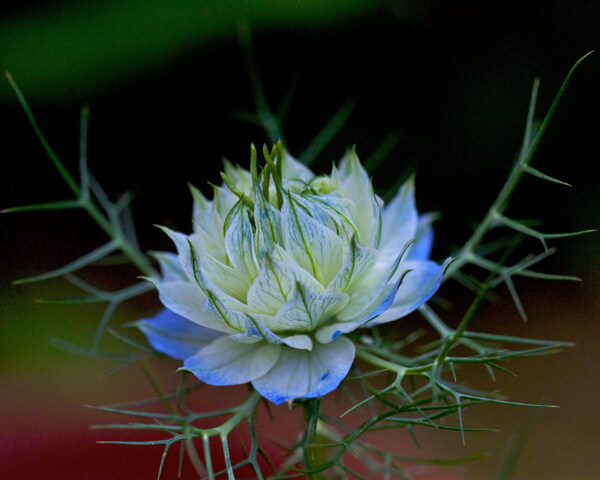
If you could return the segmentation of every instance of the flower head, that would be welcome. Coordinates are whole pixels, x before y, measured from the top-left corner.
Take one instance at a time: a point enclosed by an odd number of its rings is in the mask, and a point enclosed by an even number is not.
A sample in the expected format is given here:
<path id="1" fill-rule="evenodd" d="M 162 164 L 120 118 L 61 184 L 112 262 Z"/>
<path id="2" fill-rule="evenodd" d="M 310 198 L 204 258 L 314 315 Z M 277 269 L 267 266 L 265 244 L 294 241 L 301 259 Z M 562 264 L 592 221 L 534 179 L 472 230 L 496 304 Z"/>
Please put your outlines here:
<path id="1" fill-rule="evenodd" d="M 355 355 L 354 343 L 344 335 L 361 327 L 372 326 L 397 319 L 413 311 L 429 299 L 439 287 L 445 267 L 428 260 L 432 242 L 431 215 L 418 215 L 415 206 L 413 180 L 408 180 L 387 207 L 373 191 L 370 181 L 354 150 L 350 149 L 330 175 L 318 176 L 286 154 L 280 145 L 265 154 L 267 164 L 261 173 L 257 172 L 255 151 L 249 171 L 226 163 L 223 186 L 214 188 L 214 199 L 210 201 L 194 188 L 193 234 L 187 235 L 165 229 L 176 245 L 178 254 L 157 254 L 163 277 L 152 279 L 167 310 L 153 319 L 139 321 L 139 325 L 157 350 L 184 361 L 184 368 L 209 385 L 230 385 L 250 382 L 261 395 L 277 404 L 297 398 L 319 397 L 335 389 L 348 373 Z"/>

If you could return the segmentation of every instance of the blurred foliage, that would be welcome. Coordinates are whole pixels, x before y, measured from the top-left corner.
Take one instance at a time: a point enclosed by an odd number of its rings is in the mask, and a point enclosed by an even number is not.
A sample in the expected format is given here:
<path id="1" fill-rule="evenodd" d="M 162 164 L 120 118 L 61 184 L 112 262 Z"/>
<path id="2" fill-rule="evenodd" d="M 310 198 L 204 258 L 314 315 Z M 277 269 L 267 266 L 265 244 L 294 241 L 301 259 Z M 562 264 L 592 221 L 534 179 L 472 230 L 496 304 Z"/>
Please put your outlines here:
<path id="1" fill-rule="evenodd" d="M 225 37 L 234 35 L 237 21 L 248 21 L 257 28 L 275 26 L 288 28 L 301 27 L 319 28 L 340 26 L 353 19 L 363 18 L 383 3 L 364 0 L 176 0 L 168 2 L 153 0 L 109 1 L 95 0 L 86 2 L 54 2 L 34 12 L 24 12 L 10 16 L 1 23 L 0 60 L 2 69 L 11 71 L 31 97 L 52 97 L 72 93 L 73 89 L 81 91 L 98 88 L 99 84 L 125 81 L 129 76 L 158 68 L 196 47 L 213 43 Z M 0 96 L 9 93 L 6 89 L 0 89 Z"/>

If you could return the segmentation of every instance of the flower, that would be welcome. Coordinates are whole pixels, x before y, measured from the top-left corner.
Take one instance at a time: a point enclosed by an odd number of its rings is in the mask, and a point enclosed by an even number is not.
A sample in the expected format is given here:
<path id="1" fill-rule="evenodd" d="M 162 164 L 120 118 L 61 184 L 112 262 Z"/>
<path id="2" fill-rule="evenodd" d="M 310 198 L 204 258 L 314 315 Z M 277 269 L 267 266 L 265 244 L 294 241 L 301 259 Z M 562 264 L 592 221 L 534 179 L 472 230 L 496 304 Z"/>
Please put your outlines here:
<path id="1" fill-rule="evenodd" d="M 320 397 L 335 389 L 347 374 L 355 357 L 355 345 L 345 334 L 361 327 L 373 326 L 400 318 L 415 310 L 432 296 L 440 285 L 445 266 L 428 260 L 433 238 L 430 215 L 418 215 L 415 205 L 413 179 L 408 179 L 387 207 L 373 191 L 369 178 L 352 148 L 329 175 L 318 176 L 284 152 L 280 145 L 265 151 L 266 167 L 258 175 L 254 150 L 250 171 L 225 163 L 224 186 L 214 188 L 214 199 L 210 202 L 194 187 L 193 233 L 189 235 L 164 229 L 174 242 L 178 253 L 156 254 L 163 276 L 150 279 L 156 286 L 166 310 L 153 318 L 139 321 L 138 325 L 156 350 L 183 360 L 183 368 L 210 385 L 232 385 L 250 382 L 261 395 L 277 404 L 298 398 Z"/>

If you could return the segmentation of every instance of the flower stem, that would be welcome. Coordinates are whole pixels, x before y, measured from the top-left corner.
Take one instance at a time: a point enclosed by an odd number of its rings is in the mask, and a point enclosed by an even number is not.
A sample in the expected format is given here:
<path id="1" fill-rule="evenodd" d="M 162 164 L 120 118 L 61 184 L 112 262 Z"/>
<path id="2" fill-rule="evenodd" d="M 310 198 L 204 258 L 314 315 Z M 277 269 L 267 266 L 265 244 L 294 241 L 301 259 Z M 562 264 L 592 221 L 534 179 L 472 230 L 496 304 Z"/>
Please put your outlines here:
<path id="1" fill-rule="evenodd" d="M 568 73 L 543 120 L 539 129 L 532 139 L 533 129 L 533 121 L 539 83 L 538 78 L 534 81 L 522 147 L 506 182 L 484 218 L 475 231 L 456 255 L 457 260 L 450 264 L 444 279 L 450 278 L 466 264 L 470 262 L 470 257 L 483 238 L 497 223 L 498 216 L 502 214 L 523 174 L 531 170 L 530 163 L 535 152 L 561 98 L 573 74 L 580 63 L 593 52 L 589 52 L 577 61 Z"/>
<path id="2" fill-rule="evenodd" d="M 309 471 L 309 478 L 316 480 L 321 480 L 325 478 L 321 472 L 316 470 L 327 461 L 326 449 L 321 444 L 326 443 L 318 431 L 319 415 L 321 399 L 317 398 L 314 399 L 307 399 L 304 403 L 305 429 L 303 441 L 304 453 L 304 458 L 307 470 Z"/>

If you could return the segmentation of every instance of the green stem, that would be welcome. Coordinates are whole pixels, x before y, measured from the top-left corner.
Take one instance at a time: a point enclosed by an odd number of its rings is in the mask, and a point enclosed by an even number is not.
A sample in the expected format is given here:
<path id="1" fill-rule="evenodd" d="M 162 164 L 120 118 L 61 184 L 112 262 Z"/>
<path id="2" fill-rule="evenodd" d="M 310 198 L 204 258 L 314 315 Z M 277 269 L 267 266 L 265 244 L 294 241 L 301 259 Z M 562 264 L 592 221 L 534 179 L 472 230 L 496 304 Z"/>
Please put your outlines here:
<path id="1" fill-rule="evenodd" d="M 39 127 L 31 109 L 21 91 L 10 73 L 6 72 L 6 76 L 18 99 L 31 125 L 45 152 L 60 175 L 76 197 L 76 201 L 111 239 L 117 247 L 144 275 L 151 276 L 155 275 L 155 271 L 147 257 L 130 243 L 126 239 L 119 224 L 112 222 L 102 212 L 89 196 L 87 171 L 82 173 L 82 189 L 78 184 L 55 153 Z M 80 154 L 85 168 L 87 162 L 86 142 L 87 122 L 87 111 L 85 107 L 82 113 L 82 133 L 80 143 Z"/>
<path id="2" fill-rule="evenodd" d="M 309 478 L 316 480 L 320 480 L 325 478 L 318 468 L 327 462 L 326 448 L 320 444 L 327 443 L 322 440 L 321 435 L 318 431 L 320 405 L 321 399 L 317 398 L 314 399 L 307 399 L 304 403 L 305 425 L 305 431 L 303 441 L 305 466 L 309 472 Z"/>
<path id="3" fill-rule="evenodd" d="M 356 350 L 356 356 L 374 366 L 396 374 L 398 378 L 402 378 L 407 375 L 418 375 L 430 370 L 430 365 L 425 365 L 417 367 L 406 367 L 381 358 L 369 352 L 358 346 Z"/>
<path id="4" fill-rule="evenodd" d="M 445 279 L 450 278 L 466 264 L 470 262 L 469 257 L 480 243 L 487 232 L 495 226 L 498 215 L 502 214 L 522 176 L 526 171 L 546 129 L 563 94 L 574 72 L 581 62 L 593 52 L 589 52 L 575 63 L 567 75 L 542 122 L 541 126 L 533 139 L 531 140 L 533 119 L 539 81 L 535 80 L 528 115 L 525 134 L 522 147 L 516 162 L 513 166 L 506 182 L 484 218 L 475 231 L 456 255 L 457 259 L 448 268 Z"/>

